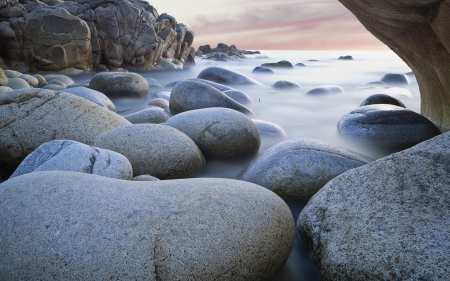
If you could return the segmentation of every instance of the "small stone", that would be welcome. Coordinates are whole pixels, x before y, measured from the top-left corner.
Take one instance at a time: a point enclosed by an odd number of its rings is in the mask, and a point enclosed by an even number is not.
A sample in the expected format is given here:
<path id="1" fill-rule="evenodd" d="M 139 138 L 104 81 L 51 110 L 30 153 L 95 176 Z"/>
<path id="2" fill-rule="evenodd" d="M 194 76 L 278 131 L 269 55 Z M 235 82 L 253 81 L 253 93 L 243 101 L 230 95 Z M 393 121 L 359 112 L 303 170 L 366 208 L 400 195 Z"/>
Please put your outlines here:
<path id="1" fill-rule="evenodd" d="M 7 82 L 6 87 L 8 87 L 14 90 L 30 88 L 30 85 L 24 80 L 20 78 L 9 78 L 8 80 L 8 84 Z"/>
<path id="2" fill-rule="evenodd" d="M 284 129 L 278 125 L 272 122 L 267 121 L 263 120 L 253 119 L 252 120 L 258 128 L 260 133 L 261 137 L 286 137 L 287 135 Z"/>

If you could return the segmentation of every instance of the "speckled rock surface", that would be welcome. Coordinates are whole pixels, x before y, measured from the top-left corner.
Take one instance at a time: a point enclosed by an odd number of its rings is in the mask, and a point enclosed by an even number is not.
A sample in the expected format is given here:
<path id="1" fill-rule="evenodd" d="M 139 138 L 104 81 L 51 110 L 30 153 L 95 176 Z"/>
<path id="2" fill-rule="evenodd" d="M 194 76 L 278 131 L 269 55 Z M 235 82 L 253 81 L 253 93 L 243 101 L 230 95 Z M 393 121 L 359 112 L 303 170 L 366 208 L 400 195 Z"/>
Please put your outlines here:
<path id="1" fill-rule="evenodd" d="M 375 104 L 389 104 L 401 107 L 406 108 L 404 104 L 399 100 L 391 96 L 384 94 L 376 94 L 368 97 L 362 102 L 360 106 L 363 106 Z"/>
<path id="2" fill-rule="evenodd" d="M 122 72 L 102 72 L 97 74 L 90 80 L 89 87 L 93 89 L 103 93 L 108 96 L 113 97 L 140 97 L 148 95 L 149 87 L 146 80 L 140 75 L 136 73 L 128 72 L 126 73 Z"/>
<path id="3" fill-rule="evenodd" d="M 252 120 L 258 128 L 260 133 L 261 137 L 286 137 L 287 135 L 284 129 L 275 123 L 263 120 L 256 119 L 252 119 Z"/>
<path id="4" fill-rule="evenodd" d="M 407 148 L 434 137 L 441 133 L 439 130 L 431 121 L 419 114 L 405 108 L 392 105 L 380 104 L 364 106 L 354 110 L 342 117 L 338 124 L 338 130 L 341 135 L 355 141 L 372 145 L 387 149 L 399 150 Z"/>
<path id="5" fill-rule="evenodd" d="M 58 80 L 65 84 L 66 86 L 71 85 L 75 83 L 73 79 L 70 77 L 66 75 L 58 74 L 46 74 L 48 75 L 44 75 L 45 80 L 48 82 L 55 79 L 56 80 Z"/>
<path id="6" fill-rule="evenodd" d="M 9 92 L 0 95 L 0 155 L 0 167 L 12 169 L 16 168 L 24 158 L 43 143 L 57 139 L 67 139 L 79 141 L 90 145 L 96 136 L 102 133 L 118 127 L 130 124 L 127 120 L 113 112 L 88 101 L 83 98 L 66 93 L 59 93 L 51 90 L 35 89 L 26 89 Z"/>
<path id="7" fill-rule="evenodd" d="M 326 86 L 321 86 L 310 89 L 307 93 L 309 95 L 314 95 L 333 94 L 341 94 L 346 92 L 341 88 L 342 87 L 331 85 L 324 85 Z"/>
<path id="8" fill-rule="evenodd" d="M 392 73 L 388 73 L 379 80 L 387 85 L 394 86 L 407 86 L 411 85 L 411 81 L 409 77 L 408 76 L 404 74 Z"/>
<path id="9" fill-rule="evenodd" d="M 14 177 L 33 172 L 58 170 L 63 171 L 69 171 L 93 174 L 100 176 L 126 180 L 131 179 L 133 175 L 132 166 L 126 157 L 116 152 L 87 145 L 79 142 L 68 140 L 55 140 L 43 144 L 26 157 L 15 171 L 11 177 Z"/>
<path id="10" fill-rule="evenodd" d="M 152 100 L 147 104 L 150 105 L 162 108 L 163 109 L 167 112 L 166 113 L 170 114 L 170 112 L 169 101 L 163 98 L 157 98 Z"/>
<path id="11" fill-rule="evenodd" d="M 148 175 L 139 175 L 141 176 L 137 176 L 132 179 L 134 181 L 159 181 L 159 179 L 155 177 Z"/>
<path id="12" fill-rule="evenodd" d="M 43 89 L 51 90 L 56 91 L 60 91 L 66 89 L 66 87 L 65 86 L 61 86 L 56 84 L 48 84 L 44 86 Z"/>
<path id="13" fill-rule="evenodd" d="M 205 161 L 202 153 L 193 140 L 183 133 L 171 127 L 162 125 L 152 124 L 139 124 L 126 126 L 104 133 L 96 138 L 94 144 L 95 146 L 115 151 L 125 156 L 131 162 L 135 176 L 145 174 L 149 174 L 160 179 L 168 179 L 181 178 L 195 175 L 201 172 L 205 167 Z"/>
<path id="14" fill-rule="evenodd" d="M 10 88 L 5 86 L 0 86 L 0 93 L 4 93 L 9 92 L 14 90 Z"/>
<path id="15" fill-rule="evenodd" d="M 154 124 L 163 123 L 167 121 L 171 117 L 165 110 L 160 107 L 150 105 L 148 106 L 142 107 L 134 109 L 127 110 L 119 114 L 133 124 L 137 124 L 150 123 Z"/>
<path id="16" fill-rule="evenodd" d="M 111 110 L 115 110 L 115 106 L 113 103 L 107 96 L 100 92 L 85 87 L 79 86 L 81 87 L 73 87 L 66 89 L 60 91 L 72 94 L 86 99 L 99 105 L 107 108 Z"/>
<path id="17" fill-rule="evenodd" d="M 305 139 L 291 139 L 278 144 L 272 147 L 263 153 L 254 160 L 239 174 L 238 179 L 255 183 L 271 190 L 283 198 L 308 198 L 312 196 L 331 179 L 348 170 L 367 164 L 371 159 L 365 156 L 350 150 L 325 142 L 317 140 L 303 138 Z"/>
<path id="18" fill-rule="evenodd" d="M 183 112 L 196 109 L 215 107 L 224 107 L 236 110 L 248 115 L 254 115 L 253 111 L 232 99 L 217 89 L 204 83 L 200 83 L 195 81 L 186 80 L 178 83 L 175 86 L 172 90 L 170 98 L 170 109 L 173 114 L 177 114 Z"/>
<path id="19" fill-rule="evenodd" d="M 351 170 L 332 180 L 314 196 L 300 214 L 297 225 L 300 235 L 313 249 L 315 258 L 320 263 L 321 280 L 445 280 L 450 274 L 450 244 L 449 240 L 450 226 L 450 188 L 449 165 L 450 135 L 447 133 L 420 144 L 410 149 L 397 153 L 356 169 Z"/>
<path id="20" fill-rule="evenodd" d="M 223 91 L 223 93 L 234 100 L 243 105 L 248 105 L 253 103 L 252 99 L 249 96 L 242 92 L 237 90 L 225 90 L 227 91 Z"/>
<path id="21" fill-rule="evenodd" d="M 230 86 L 237 85 L 262 85 L 262 84 L 250 78 L 232 71 L 223 68 L 217 67 L 208 67 L 200 72 L 197 78 L 199 78 L 226 85 Z"/>
<path id="22" fill-rule="evenodd" d="M 7 83 L 6 86 L 14 90 L 30 88 L 30 86 L 24 79 L 20 78 L 9 78 Z"/>
<path id="23" fill-rule="evenodd" d="M 11 70 L 7 69 L 9 70 L 4 70 L 4 74 L 8 77 L 6 78 L 19 78 L 22 74 L 23 73 L 13 70 Z"/>
<path id="24" fill-rule="evenodd" d="M 139 182 L 118 180 L 87 174 L 60 171 L 32 173 L 11 179 L 0 186 L 0 219 L 2 223 L 0 230 L 0 275 L 6 279 L 56 279 L 102 280 L 106 277 L 121 280 L 200 280 L 249 281 L 269 280 L 282 266 L 290 254 L 294 240 L 294 224 L 290 210 L 282 200 L 271 192 L 254 184 L 226 179 L 194 179 L 170 181 Z"/>
<path id="25" fill-rule="evenodd" d="M 300 89 L 302 86 L 294 82 L 292 82 L 285 80 L 278 80 L 280 81 L 276 81 L 272 86 L 272 88 L 276 89 L 285 90 L 289 90 Z"/>
<path id="26" fill-rule="evenodd" d="M 224 159 L 245 157 L 257 153 L 261 143 L 260 135 L 257 127 L 248 117 L 241 113 L 234 110 L 223 108 L 206 108 L 208 109 L 191 110 L 174 116 L 167 120 L 166 125 L 176 128 L 190 137 L 195 142 L 206 157 Z"/>
<path id="27" fill-rule="evenodd" d="M 19 78 L 20 78 L 26 81 L 31 87 L 35 87 L 35 88 L 39 86 L 39 80 L 36 78 L 30 75 L 26 74 L 22 74 Z"/>

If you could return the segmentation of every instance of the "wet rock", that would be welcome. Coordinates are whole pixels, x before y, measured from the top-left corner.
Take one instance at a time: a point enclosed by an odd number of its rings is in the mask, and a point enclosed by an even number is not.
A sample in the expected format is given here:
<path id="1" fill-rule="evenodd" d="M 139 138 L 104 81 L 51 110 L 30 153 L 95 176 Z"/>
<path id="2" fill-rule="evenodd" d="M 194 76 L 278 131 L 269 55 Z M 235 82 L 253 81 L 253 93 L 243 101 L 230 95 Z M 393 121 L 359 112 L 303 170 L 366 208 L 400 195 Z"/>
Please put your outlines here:
<path id="1" fill-rule="evenodd" d="M 30 86 L 24 79 L 18 78 L 9 78 L 8 80 L 8 84 L 7 82 L 6 87 L 8 87 L 14 90 L 30 88 Z"/>
<path id="2" fill-rule="evenodd" d="M 370 82 L 365 85 L 368 86 L 375 86 L 380 87 L 384 87 L 388 86 L 383 82 L 379 81 L 373 81 L 375 82 Z"/>
<path id="3" fill-rule="evenodd" d="M 269 69 L 270 68 L 262 67 L 258 66 L 253 69 L 252 73 L 259 73 L 270 74 L 274 74 L 273 70 Z"/>
<path id="4" fill-rule="evenodd" d="M 48 81 L 57 80 L 65 84 L 63 85 L 66 86 L 71 85 L 75 83 L 73 79 L 70 77 L 65 75 L 57 74 L 49 74 L 44 76 L 45 81 L 50 82 Z M 63 86 L 62 84 L 61 86 Z"/>
<path id="5" fill-rule="evenodd" d="M 0 160 L 0 167 L 14 169 L 21 163 L 23 159 L 43 143 L 57 139 L 70 139 L 91 145 L 95 137 L 107 131 L 130 123 L 122 117 L 107 109 L 99 106 L 80 97 L 66 93 L 40 89 L 25 89 L 10 92 L 0 95 L 0 123 L 2 127 L 0 131 L 0 149 L 2 156 Z"/>
<path id="6" fill-rule="evenodd" d="M 269 57 L 265 55 L 259 55 L 254 57 L 256 58 L 254 59 L 268 59 Z"/>
<path id="7" fill-rule="evenodd" d="M 18 78 L 20 78 L 26 81 L 31 87 L 35 87 L 35 88 L 39 86 L 39 84 L 40 84 L 38 79 L 30 75 L 24 74 L 23 74 Z"/>
<path id="8" fill-rule="evenodd" d="M 256 119 L 252 119 L 252 120 L 258 128 L 258 129 L 260 133 L 261 137 L 286 137 L 287 135 L 284 129 L 275 123 L 263 120 Z"/>
<path id="9" fill-rule="evenodd" d="M 312 139 L 291 139 L 278 144 L 263 153 L 250 163 L 239 175 L 236 179 L 252 182 L 265 187 L 271 190 L 283 198 L 308 198 L 312 196 L 330 180 L 342 173 L 351 169 L 367 164 L 371 159 L 353 151 L 339 147 L 329 143 Z"/>
<path id="10" fill-rule="evenodd" d="M 312 247 L 314 256 L 319 263 L 321 280 L 438 280 L 450 273 L 449 241 L 450 223 L 448 219 L 450 192 L 450 180 L 447 170 L 450 147 L 450 135 L 447 133 L 420 144 L 410 149 L 397 153 L 361 167 L 349 171 L 333 179 L 314 196 L 300 214 L 297 225 L 301 238 Z"/>
<path id="11" fill-rule="evenodd" d="M 377 104 L 389 104 L 401 107 L 406 108 L 404 104 L 399 100 L 395 98 L 385 94 L 376 94 L 370 96 L 363 101 L 360 106 L 363 106 Z"/>
<path id="12" fill-rule="evenodd" d="M 225 90 L 227 91 L 223 91 L 223 93 L 237 102 L 243 105 L 248 105 L 253 103 L 252 99 L 249 96 L 242 92 L 237 90 Z"/>
<path id="13" fill-rule="evenodd" d="M 34 74 L 33 77 L 37 79 L 39 84 L 39 85 L 45 82 L 46 82 L 46 81 L 45 77 L 39 74 Z"/>
<path id="14" fill-rule="evenodd" d="M 2 246 L 0 257 L 3 278 L 14 280 L 22 278 L 47 280 L 68 274 L 84 280 L 98 280 L 113 276 L 118 279 L 153 280 L 179 280 L 188 277 L 202 281 L 219 279 L 224 281 L 269 280 L 281 268 L 292 250 L 295 230 L 291 212 L 284 202 L 274 194 L 254 184 L 226 179 L 188 179 L 172 181 L 141 182 L 118 180 L 80 173 L 68 172 L 38 172 L 16 177 L 2 184 L 0 190 L 0 219 L 3 223 L 0 235 Z M 57 260 L 50 252 L 58 254 Z"/>
<path id="15" fill-rule="evenodd" d="M 411 85 L 411 81 L 407 75 L 403 74 L 396 74 L 390 73 L 385 75 L 379 80 L 382 82 L 386 84 L 386 85 L 395 86 L 407 86 Z"/>
<path id="16" fill-rule="evenodd" d="M 257 153 L 259 149 L 261 141 L 260 135 L 258 129 L 251 119 L 241 113 L 234 110 L 223 108 L 207 108 L 184 112 L 174 116 L 167 120 L 166 125 L 174 128 L 186 134 L 195 142 L 206 157 L 221 159 L 241 158 Z"/>
<path id="17" fill-rule="evenodd" d="M 231 90 L 235 90 L 235 89 L 219 83 L 212 82 L 208 80 L 197 78 L 190 78 L 186 80 L 199 82 L 205 84 L 206 84 L 215 88 L 223 92 L 226 91 Z"/>
<path id="18" fill-rule="evenodd" d="M 148 95 L 149 87 L 146 80 L 139 74 L 130 72 L 126 73 L 120 72 L 105 72 L 96 74 L 89 82 L 89 87 L 94 90 L 101 92 L 110 97 L 142 97 Z"/>
<path id="19" fill-rule="evenodd" d="M 137 176 L 132 179 L 134 181 L 159 181 L 159 179 L 155 177 L 148 175 L 139 175 L 141 176 Z"/>
<path id="20" fill-rule="evenodd" d="M 293 90 L 302 88 L 302 86 L 294 82 L 292 82 L 285 80 L 278 80 L 280 81 L 276 81 L 272 86 L 272 88 L 276 89 L 285 90 Z"/>
<path id="21" fill-rule="evenodd" d="M 333 94 L 342 94 L 346 92 L 341 88 L 342 87 L 331 85 L 327 85 L 325 86 L 321 86 L 313 88 L 306 93 L 306 94 L 310 95 L 314 95 Z"/>
<path id="22" fill-rule="evenodd" d="M 94 145 L 103 148 L 115 151 L 125 156 L 132 164 L 134 175 L 150 174 L 160 179 L 172 179 L 193 176 L 201 172 L 205 167 L 205 161 L 202 153 L 195 143 L 185 134 L 171 127 L 162 125 L 150 124 L 139 124 L 121 127 L 102 134 L 95 139 Z"/>
<path id="23" fill-rule="evenodd" d="M 86 99 L 99 105 L 107 108 L 111 110 L 115 110 L 115 106 L 113 103 L 107 96 L 100 92 L 84 87 L 72 87 L 72 88 L 60 90 L 63 92 L 69 93 Z"/>
<path id="24" fill-rule="evenodd" d="M 226 85 L 232 86 L 237 85 L 241 86 L 246 85 L 262 85 L 262 84 L 250 78 L 229 70 L 223 68 L 217 67 L 208 67 L 200 72 L 197 78 L 199 78 Z"/>
<path id="25" fill-rule="evenodd" d="M 151 69 L 151 70 L 166 71 L 178 70 L 183 68 L 181 63 L 181 65 L 179 65 L 175 64 L 167 59 L 163 58 L 161 58 L 157 65 L 152 68 Z"/>
<path id="26" fill-rule="evenodd" d="M 148 91 L 150 95 L 154 95 L 152 94 L 163 91 L 164 89 L 161 85 L 157 84 L 151 84 L 153 85 L 149 85 L 149 91 Z"/>
<path id="27" fill-rule="evenodd" d="M 147 106 L 134 109 L 127 110 L 119 114 L 133 124 L 139 124 L 148 123 L 157 124 L 166 122 L 171 116 L 165 110 L 160 107 L 149 105 L 151 106 Z"/>
<path id="28" fill-rule="evenodd" d="M 289 61 L 283 60 L 276 63 L 266 63 L 261 65 L 261 67 L 270 68 L 293 68 L 293 66 Z"/>
<path id="29" fill-rule="evenodd" d="M 207 54 L 212 52 L 212 50 L 209 44 L 201 46 L 199 46 L 198 50 L 200 53 L 201 51 L 203 55 Z"/>
<path id="30" fill-rule="evenodd" d="M 261 54 L 261 52 L 259 51 L 250 51 L 246 50 L 245 49 L 244 54 L 252 55 L 257 54 Z"/>
<path id="31" fill-rule="evenodd" d="M 191 110 L 213 107 L 224 107 L 236 110 L 249 115 L 255 114 L 251 110 L 237 102 L 215 88 L 206 84 L 201 83 L 194 81 L 186 80 L 176 84 L 172 91 L 170 98 L 170 109 L 173 114 L 177 114 L 183 112 Z"/>
<path id="32" fill-rule="evenodd" d="M 12 175 L 11 178 L 25 174 L 43 171 L 69 171 L 93 174 L 105 177 L 120 179 L 131 179 L 133 174 L 132 167 L 129 161 L 122 155 L 113 151 L 93 147 L 79 142 L 68 140 L 54 140 L 43 144 L 26 157 Z"/>
<path id="33" fill-rule="evenodd" d="M 14 90 L 10 88 L 5 86 L 0 86 L 0 94 L 12 91 Z"/>
<path id="34" fill-rule="evenodd" d="M 423 116 L 405 108 L 392 105 L 382 104 L 372 105 L 363 106 L 349 113 L 342 117 L 338 124 L 338 130 L 342 136 L 367 144 L 387 149 L 398 150 L 406 149 L 419 143 L 434 137 L 440 134 L 439 130 L 433 123 Z"/>

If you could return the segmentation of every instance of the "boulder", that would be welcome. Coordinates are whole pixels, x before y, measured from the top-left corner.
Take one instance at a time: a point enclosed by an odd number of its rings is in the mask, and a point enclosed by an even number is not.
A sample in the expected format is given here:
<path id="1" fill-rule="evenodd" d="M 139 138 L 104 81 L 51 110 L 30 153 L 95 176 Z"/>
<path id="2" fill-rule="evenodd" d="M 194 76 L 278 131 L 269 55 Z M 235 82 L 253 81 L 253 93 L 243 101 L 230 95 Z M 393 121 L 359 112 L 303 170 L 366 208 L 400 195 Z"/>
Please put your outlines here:
<path id="1" fill-rule="evenodd" d="M 232 71 L 223 68 L 217 67 L 208 67 L 200 72 L 197 78 L 199 78 L 226 85 L 233 86 L 238 85 L 236 86 L 253 85 L 262 85 L 262 84 L 250 78 Z"/>
<path id="2" fill-rule="evenodd" d="M 337 59 L 342 60 L 353 60 L 353 57 L 351 55 L 347 55 L 345 56 L 341 56 Z"/>
<path id="3" fill-rule="evenodd" d="M 45 77 L 39 74 L 34 74 L 33 77 L 37 79 L 39 84 L 39 85 L 45 82 L 46 82 L 46 81 Z"/>
<path id="4" fill-rule="evenodd" d="M 99 106 L 80 97 L 71 94 L 40 89 L 25 89 L 5 93 L 0 96 L 0 155 L 0 167 L 14 169 L 21 163 L 24 158 L 42 144 L 55 139 L 66 139 L 78 141 L 87 144 L 92 144 L 95 137 L 107 131 L 130 123 L 122 117 L 107 109 Z"/>
<path id="5" fill-rule="evenodd" d="M 57 74 L 48 74 L 44 76 L 45 81 L 50 83 L 50 81 L 55 80 L 62 82 L 65 85 L 60 85 L 62 86 L 66 86 L 71 85 L 75 83 L 73 79 L 70 77 L 65 75 Z"/>
<path id="6" fill-rule="evenodd" d="M 203 45 L 198 47 L 198 51 L 202 53 L 204 55 L 212 52 L 212 50 L 209 44 L 205 45 Z"/>
<path id="7" fill-rule="evenodd" d="M 24 79 L 20 78 L 9 78 L 7 83 L 6 86 L 14 90 L 30 88 L 30 86 Z"/>
<path id="8" fill-rule="evenodd" d="M 167 120 L 166 125 L 174 128 L 184 133 L 194 141 L 206 157 L 218 159 L 225 159 L 240 158 L 256 154 L 258 152 L 261 142 L 260 134 L 257 127 L 250 118 L 241 113 L 231 109 L 223 108 L 207 108 L 184 112 L 176 115 Z"/>
<path id="9" fill-rule="evenodd" d="M 252 73 L 265 74 L 274 74 L 274 71 L 268 68 L 264 67 L 262 67 L 258 66 L 253 69 Z"/>
<path id="10" fill-rule="evenodd" d="M 176 84 L 171 93 L 170 98 L 170 109 L 173 114 L 177 114 L 183 112 L 191 110 L 213 107 L 224 107 L 236 110 L 248 115 L 255 115 L 251 110 L 237 102 L 215 88 L 206 84 L 201 83 L 194 81 L 186 80 Z"/>
<path id="11" fill-rule="evenodd" d="M 55 84 L 48 84 L 48 83 L 42 88 L 44 89 L 56 91 L 60 91 L 66 89 L 66 87 L 64 86 L 59 85 Z"/>
<path id="12" fill-rule="evenodd" d="M 225 90 L 227 91 L 223 91 L 223 93 L 237 102 L 243 105 L 248 105 L 253 103 L 252 99 L 249 96 L 242 92 L 237 90 Z"/>
<path id="13" fill-rule="evenodd" d="M 5 86 L 8 82 L 8 78 L 5 74 L 3 70 L 0 67 L 0 86 Z"/>
<path id="14" fill-rule="evenodd" d="M 391 96 L 384 94 L 376 94 L 370 96 L 363 101 L 360 106 L 363 106 L 377 104 L 389 104 L 401 107 L 406 108 L 404 104 L 399 100 Z"/>
<path id="15" fill-rule="evenodd" d="M 261 137 L 286 137 L 287 135 L 284 129 L 275 123 L 263 120 L 256 119 L 252 119 L 252 120 L 258 128 L 258 129 L 260 133 Z"/>
<path id="16" fill-rule="evenodd" d="M 108 109 L 113 110 L 115 109 L 115 105 L 113 103 L 107 96 L 102 93 L 85 87 L 80 86 L 78 87 L 73 87 L 66 89 L 61 90 L 61 92 L 69 93 L 86 99 Z"/>
<path id="17" fill-rule="evenodd" d="M 23 74 L 22 73 L 14 70 L 4 70 L 4 73 L 7 78 L 21 78 L 19 77 Z"/>
<path id="18" fill-rule="evenodd" d="M 18 78 L 20 78 L 26 81 L 30 86 L 35 88 L 39 86 L 39 84 L 40 84 L 38 79 L 30 75 L 24 74 L 23 74 Z"/>
<path id="19" fill-rule="evenodd" d="M 200 173 L 205 167 L 205 161 L 202 153 L 193 140 L 183 133 L 171 127 L 162 125 L 150 124 L 138 124 L 126 126 L 112 130 L 102 134 L 95 139 L 94 144 L 95 146 L 115 151 L 125 156 L 132 164 L 134 175 L 150 174 L 160 179 L 172 179 L 193 176 Z"/>
<path id="20" fill-rule="evenodd" d="M 57 79 L 51 79 L 53 80 L 49 80 L 47 83 L 47 85 L 55 85 L 60 86 L 65 88 L 68 86 L 65 83 Z"/>
<path id="21" fill-rule="evenodd" d="M 148 95 L 149 87 L 146 80 L 139 74 L 130 72 L 126 73 L 122 72 L 104 72 L 96 74 L 90 81 L 89 84 L 89 88 L 101 92 L 110 97 L 142 97 Z"/>
<path id="22" fill-rule="evenodd" d="M 120 112 L 120 115 L 126 119 L 133 124 L 153 123 L 154 124 L 165 123 L 170 117 L 167 111 L 160 107 L 151 105 L 147 106 L 141 107 Z"/>
<path id="23" fill-rule="evenodd" d="M 2 184 L 0 190 L 0 219 L 2 223 L 0 234 L 2 249 L 0 253 L 0 271 L 5 279 L 30 279 L 49 280 L 58 277 L 63 279 L 102 280 L 106 277 L 121 280 L 182 280 L 188 278 L 201 281 L 205 280 L 243 281 L 270 280 L 283 265 L 290 254 L 294 240 L 295 227 L 290 210 L 282 200 L 272 193 L 254 184 L 226 179 L 190 179 L 171 181 L 138 182 L 112 179 L 81 173 L 53 171 L 33 173 L 14 178 Z"/>
<path id="24" fill-rule="evenodd" d="M 271 190 L 283 198 L 308 198 L 312 196 L 326 184 L 330 180 L 342 173 L 349 170 L 366 164 L 373 160 L 365 156 L 350 150 L 322 141 L 311 139 L 292 139 L 280 143 L 272 147 L 263 153 L 254 160 L 238 175 L 237 179 L 255 183 Z"/>
<path id="25" fill-rule="evenodd" d="M 379 80 L 389 86 L 407 86 L 411 85 L 411 81 L 407 75 L 403 74 L 398 74 L 390 73 L 385 75 Z"/>
<path id="26" fill-rule="evenodd" d="M 197 78 L 191 78 L 187 79 L 187 80 L 199 82 L 205 84 L 206 84 L 215 88 L 223 92 L 226 91 L 231 90 L 235 90 L 235 89 L 222 84 L 213 82 L 208 80 Z M 180 82 L 183 80 L 179 81 Z"/>
<path id="27" fill-rule="evenodd" d="M 295 65 L 295 66 L 300 67 L 305 67 L 306 65 L 302 63 L 298 63 L 296 64 Z"/>
<path id="28" fill-rule="evenodd" d="M 12 91 L 14 90 L 10 88 L 5 86 L 0 86 L 0 94 Z"/>
<path id="29" fill-rule="evenodd" d="M 157 98 L 152 100 L 147 104 L 150 105 L 155 106 L 163 109 L 168 113 L 170 113 L 169 101 L 167 99 L 161 98 Z"/>
<path id="30" fill-rule="evenodd" d="M 285 80 L 278 80 L 280 81 L 276 81 L 272 86 L 272 88 L 276 89 L 285 90 L 291 90 L 300 89 L 302 86 L 294 82 L 292 82 Z"/>
<path id="31" fill-rule="evenodd" d="M 450 223 L 448 219 L 450 195 L 450 179 L 448 169 L 448 162 L 450 147 L 450 135 L 447 133 L 420 144 L 410 149 L 392 155 L 347 172 L 333 179 L 311 198 L 299 217 L 297 225 L 301 238 L 313 248 L 313 255 L 319 264 L 321 280 L 437 280 L 446 279 L 450 272 L 449 239 Z"/>
<path id="32" fill-rule="evenodd" d="M 289 61 L 283 60 L 275 63 L 265 63 L 261 65 L 261 67 L 270 68 L 293 68 L 293 66 Z"/>
<path id="33" fill-rule="evenodd" d="M 423 116 L 405 108 L 397 106 L 384 104 L 370 105 L 360 107 L 354 110 L 342 117 L 338 124 L 338 131 L 343 136 L 356 141 L 385 149 L 396 150 L 402 150 L 434 137 L 440 134 L 439 130 L 433 123 Z"/>
<path id="34" fill-rule="evenodd" d="M 342 87 L 331 85 L 327 85 L 325 86 L 321 86 L 310 89 L 306 94 L 310 95 L 314 95 L 333 94 L 342 94 L 346 92 L 341 88 Z"/>
<path id="35" fill-rule="evenodd" d="M 139 175 L 141 176 L 137 176 L 132 179 L 134 181 L 159 181 L 159 179 L 155 177 L 148 175 Z"/>
<path id="36" fill-rule="evenodd" d="M 133 174 L 132 167 L 129 161 L 122 155 L 113 151 L 90 146 L 79 142 L 68 140 L 54 140 L 41 145 L 24 159 L 12 175 L 11 178 L 25 174 L 43 171 L 69 171 L 93 174 L 105 177 L 128 180 L 132 178 Z"/>

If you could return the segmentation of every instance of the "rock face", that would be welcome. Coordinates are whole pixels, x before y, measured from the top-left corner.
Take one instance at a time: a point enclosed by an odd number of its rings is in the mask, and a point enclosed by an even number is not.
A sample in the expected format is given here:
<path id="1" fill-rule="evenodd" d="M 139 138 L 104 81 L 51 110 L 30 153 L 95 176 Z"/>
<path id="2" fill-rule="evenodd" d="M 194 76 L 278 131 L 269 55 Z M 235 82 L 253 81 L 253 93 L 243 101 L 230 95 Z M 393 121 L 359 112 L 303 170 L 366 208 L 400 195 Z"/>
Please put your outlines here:
<path id="1" fill-rule="evenodd" d="M 131 164 L 125 156 L 110 150 L 102 149 L 86 145 L 79 142 L 68 140 L 55 140 L 43 144 L 30 154 L 24 160 L 15 171 L 10 178 L 25 174 L 42 171 L 50 171 L 54 170 L 79 172 L 93 174 L 105 177 L 127 180 L 133 178 L 133 173 Z"/>
<path id="2" fill-rule="evenodd" d="M 95 146 L 115 151 L 123 155 L 131 162 L 135 176 L 149 174 L 160 179 L 170 179 L 187 177 L 195 175 L 201 172 L 205 167 L 205 161 L 202 153 L 193 140 L 183 133 L 171 127 L 162 125 L 150 124 L 139 124 L 126 126 L 106 132 L 96 138 L 94 144 Z"/>
<path id="3" fill-rule="evenodd" d="M 236 85 L 240 86 L 249 85 L 260 85 L 262 84 L 250 78 L 229 70 L 223 68 L 217 67 L 208 67 L 200 72 L 197 78 L 199 78 L 226 85 L 231 86 Z"/>
<path id="4" fill-rule="evenodd" d="M 140 75 L 136 73 L 126 72 L 128 73 L 120 72 L 104 72 L 96 74 L 90 81 L 89 84 L 89 88 L 103 93 L 108 96 L 113 97 L 142 97 L 148 95 L 149 87 L 147 81 Z"/>
<path id="5" fill-rule="evenodd" d="M 0 256 L 0 274 L 5 279 L 36 279 L 49 280 L 55 278 L 89 280 L 101 280 L 106 277 L 121 280 L 212 280 L 238 281 L 249 280 L 269 280 L 282 266 L 290 254 L 294 240 L 294 224 L 290 210 L 282 200 L 272 193 L 254 184 L 225 179 L 192 179 L 184 180 L 143 182 L 116 180 L 87 174 L 68 172 L 39 172 L 14 178 L 2 184 L 0 190 L 1 249 Z"/>
<path id="6" fill-rule="evenodd" d="M 342 173 L 351 169 L 367 164 L 371 159 L 358 153 L 322 141 L 311 139 L 291 139 L 278 144 L 274 146 L 259 156 L 246 167 L 239 175 L 238 179 L 258 184 L 267 188 L 284 198 L 308 198 L 312 196 L 330 180 Z"/>
<path id="7" fill-rule="evenodd" d="M 68 68 L 73 68 L 86 70 L 99 69 L 107 69 L 114 70 L 119 68 L 142 69 L 147 69 L 153 66 L 162 58 L 176 59 L 184 63 L 190 53 L 194 35 L 184 24 L 178 24 L 174 17 L 165 14 L 159 15 L 155 8 L 145 1 L 133 0 L 109 0 L 39 1 L 0 1 L 0 25 L 1 47 L 4 51 L 4 58 L 9 67 L 23 72 L 40 71 L 57 71 Z"/>
<path id="8" fill-rule="evenodd" d="M 365 143 L 386 149 L 399 150 L 405 149 L 441 134 L 439 130 L 431 121 L 419 114 L 407 109 L 398 106 L 383 104 L 373 105 L 363 106 L 353 111 L 342 117 L 338 124 L 338 130 L 343 136 Z"/>
<path id="9" fill-rule="evenodd" d="M 250 118 L 241 113 L 231 109 L 223 108 L 207 108 L 205 109 L 193 110 L 181 113 L 167 120 L 166 125 L 176 128 L 190 137 L 195 142 L 206 157 L 225 159 L 245 157 L 257 153 L 259 149 L 261 142 L 260 134 L 257 127 Z"/>
<path id="10" fill-rule="evenodd" d="M 414 72 L 420 88 L 421 98 L 421 113 L 432 121 L 442 130 L 450 130 L 450 74 L 447 69 L 450 61 L 450 42 L 448 34 L 449 26 L 448 17 L 450 9 L 446 2 L 434 0 L 422 1 L 417 0 L 396 2 L 380 0 L 372 1 L 340 0 L 361 22 L 369 31 L 386 44 L 403 59 Z"/>
<path id="11" fill-rule="evenodd" d="M 0 96 L 0 156 L 0 167 L 14 169 L 21 163 L 24 158 L 42 144 L 55 139 L 65 139 L 74 140 L 91 145 L 94 138 L 103 133 L 118 127 L 130 124 L 127 120 L 106 108 L 99 106 L 83 98 L 66 93 L 59 93 L 51 90 L 35 89 L 24 89 L 5 93 Z"/>
<path id="12" fill-rule="evenodd" d="M 297 225 L 301 237 L 312 247 L 320 268 L 322 280 L 445 280 L 450 273 L 449 239 L 450 227 L 449 213 L 450 187 L 449 167 L 450 135 L 447 133 L 420 144 L 410 149 L 397 153 L 356 169 L 351 170 L 332 180 L 314 196 L 300 214 Z"/>

